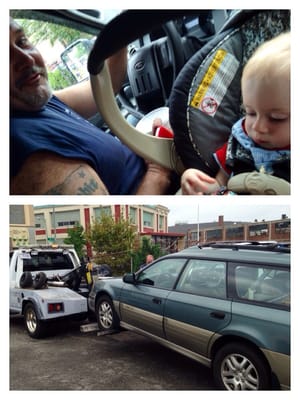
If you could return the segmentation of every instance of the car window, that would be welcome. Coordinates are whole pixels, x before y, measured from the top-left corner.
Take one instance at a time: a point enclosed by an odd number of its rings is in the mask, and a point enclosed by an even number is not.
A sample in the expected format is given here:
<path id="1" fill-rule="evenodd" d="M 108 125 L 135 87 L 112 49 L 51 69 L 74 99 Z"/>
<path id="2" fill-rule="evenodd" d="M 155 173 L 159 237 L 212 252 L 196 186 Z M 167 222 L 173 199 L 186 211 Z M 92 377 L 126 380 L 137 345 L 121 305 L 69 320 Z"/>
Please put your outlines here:
<path id="1" fill-rule="evenodd" d="M 23 28 L 30 41 L 40 52 L 46 64 L 50 86 L 54 90 L 58 90 L 75 84 L 83 80 L 89 79 L 89 75 L 87 69 L 87 59 L 95 39 L 93 35 L 70 27 L 59 24 L 33 19 L 20 19 L 16 18 L 16 20 Z"/>
<path id="2" fill-rule="evenodd" d="M 175 259 L 166 259 L 159 261 L 147 268 L 143 270 L 137 277 L 137 282 L 150 285 L 155 287 L 167 289 L 171 289 L 173 288 L 184 265 L 187 259 Z"/>
<path id="3" fill-rule="evenodd" d="M 221 298 L 226 298 L 226 265 L 224 262 L 203 260 L 190 260 L 177 285 L 176 289 L 183 292 L 205 296 Z"/>
<path id="4" fill-rule="evenodd" d="M 290 306 L 290 271 L 262 267 L 242 266 L 238 265 L 235 269 L 235 285 L 238 298 L 245 299 L 251 301 L 257 301 L 265 303 L 270 303 L 278 305 Z"/>
<path id="5" fill-rule="evenodd" d="M 74 267 L 69 255 L 60 253 L 53 253 L 49 252 L 49 253 L 44 252 L 42 253 L 33 254 L 24 260 L 23 258 L 23 270 L 31 272 L 43 270 L 43 271 L 47 271 L 67 269 L 73 269 Z"/>

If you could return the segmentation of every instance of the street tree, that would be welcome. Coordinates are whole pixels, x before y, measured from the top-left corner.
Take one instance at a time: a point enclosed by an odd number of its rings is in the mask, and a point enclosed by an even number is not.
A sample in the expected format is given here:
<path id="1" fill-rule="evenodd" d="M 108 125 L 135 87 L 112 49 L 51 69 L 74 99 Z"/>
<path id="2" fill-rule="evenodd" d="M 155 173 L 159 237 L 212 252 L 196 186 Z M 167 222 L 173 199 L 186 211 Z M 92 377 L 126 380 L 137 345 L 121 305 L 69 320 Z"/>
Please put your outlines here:
<path id="1" fill-rule="evenodd" d="M 80 259 L 84 257 L 85 253 L 84 249 L 86 244 L 86 239 L 84 230 L 83 226 L 77 224 L 72 228 L 68 228 L 67 233 L 68 237 L 64 239 L 64 244 L 74 245 L 74 247 Z"/>
<path id="2" fill-rule="evenodd" d="M 95 264 L 108 264 L 112 269 L 114 275 L 120 275 L 131 270 L 132 250 L 136 234 L 136 229 L 130 223 L 130 221 L 126 220 L 121 216 L 117 221 L 110 215 L 103 213 L 100 218 L 95 219 L 86 233 L 87 239 L 91 245 L 95 254 L 93 260 Z"/>

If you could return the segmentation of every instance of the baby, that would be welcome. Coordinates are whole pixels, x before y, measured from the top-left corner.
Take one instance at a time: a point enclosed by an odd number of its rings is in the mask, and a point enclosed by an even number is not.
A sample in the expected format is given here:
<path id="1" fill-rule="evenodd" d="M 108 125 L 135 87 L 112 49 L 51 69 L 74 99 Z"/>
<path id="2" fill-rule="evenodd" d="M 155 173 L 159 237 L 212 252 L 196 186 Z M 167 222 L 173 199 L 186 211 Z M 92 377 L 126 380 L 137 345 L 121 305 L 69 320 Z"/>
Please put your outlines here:
<path id="1" fill-rule="evenodd" d="M 199 170 L 191 168 L 186 170 L 181 177 L 181 184 L 182 194 L 187 195 L 218 194 L 221 188 L 226 187 L 231 176 L 242 173 L 255 171 L 278 177 L 285 181 L 290 181 L 290 32 L 282 34 L 258 47 L 246 64 L 243 71 L 241 82 L 241 88 L 245 117 L 234 124 L 229 140 L 213 154 L 220 168 L 214 178 Z"/>

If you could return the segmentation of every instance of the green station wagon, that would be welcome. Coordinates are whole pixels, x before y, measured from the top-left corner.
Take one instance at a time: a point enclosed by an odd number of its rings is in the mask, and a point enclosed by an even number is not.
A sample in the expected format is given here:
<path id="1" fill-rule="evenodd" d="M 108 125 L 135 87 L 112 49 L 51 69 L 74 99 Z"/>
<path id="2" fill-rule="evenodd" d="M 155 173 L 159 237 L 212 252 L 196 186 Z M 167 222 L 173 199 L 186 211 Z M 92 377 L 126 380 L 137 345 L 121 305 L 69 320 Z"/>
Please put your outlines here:
<path id="1" fill-rule="evenodd" d="M 223 390 L 247 390 L 290 389 L 290 248 L 279 243 L 217 243 L 206 246 L 197 246 L 160 258 L 134 274 L 127 274 L 122 278 L 104 278 L 96 281 L 89 297 L 89 307 L 95 312 L 100 330 L 113 330 L 121 327 L 147 336 L 170 348 L 198 361 L 206 366 L 211 367 L 216 385 Z"/>

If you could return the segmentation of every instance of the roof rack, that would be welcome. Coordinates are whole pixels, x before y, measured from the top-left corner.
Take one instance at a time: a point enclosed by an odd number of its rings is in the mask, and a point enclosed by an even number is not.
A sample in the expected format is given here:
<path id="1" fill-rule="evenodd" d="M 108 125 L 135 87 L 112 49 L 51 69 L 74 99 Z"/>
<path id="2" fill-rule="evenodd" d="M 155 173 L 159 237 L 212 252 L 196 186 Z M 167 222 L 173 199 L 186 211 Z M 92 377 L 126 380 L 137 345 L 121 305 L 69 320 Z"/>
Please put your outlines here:
<path id="1" fill-rule="evenodd" d="M 236 242 L 230 241 L 223 241 L 221 242 L 208 242 L 203 244 L 199 244 L 198 247 L 201 248 L 209 247 L 216 248 L 225 248 L 235 250 L 241 250 L 239 249 L 248 250 L 261 250 L 266 251 L 286 253 L 290 253 L 290 242 L 264 241 L 240 241 Z"/>

